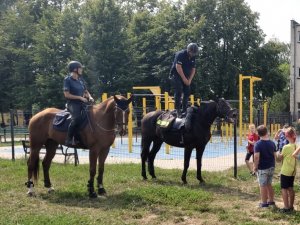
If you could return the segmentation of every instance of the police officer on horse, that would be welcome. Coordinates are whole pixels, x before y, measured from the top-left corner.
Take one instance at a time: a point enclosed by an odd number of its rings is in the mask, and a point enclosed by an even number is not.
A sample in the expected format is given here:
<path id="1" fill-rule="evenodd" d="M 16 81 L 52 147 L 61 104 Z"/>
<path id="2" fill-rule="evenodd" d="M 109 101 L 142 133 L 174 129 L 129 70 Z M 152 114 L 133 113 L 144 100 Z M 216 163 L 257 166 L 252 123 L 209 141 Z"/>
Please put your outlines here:
<path id="1" fill-rule="evenodd" d="M 77 145 L 73 141 L 73 135 L 79 137 L 78 130 L 80 125 L 82 121 L 83 116 L 82 112 L 84 105 L 83 103 L 87 103 L 89 101 L 94 102 L 94 100 L 88 91 L 86 87 L 84 79 L 82 78 L 83 68 L 82 64 L 77 61 L 71 61 L 68 65 L 69 75 L 65 77 L 63 87 L 64 95 L 67 100 L 67 108 L 71 115 L 71 122 L 68 128 L 68 132 L 66 142 L 65 140 L 65 145 L 68 146 Z"/>

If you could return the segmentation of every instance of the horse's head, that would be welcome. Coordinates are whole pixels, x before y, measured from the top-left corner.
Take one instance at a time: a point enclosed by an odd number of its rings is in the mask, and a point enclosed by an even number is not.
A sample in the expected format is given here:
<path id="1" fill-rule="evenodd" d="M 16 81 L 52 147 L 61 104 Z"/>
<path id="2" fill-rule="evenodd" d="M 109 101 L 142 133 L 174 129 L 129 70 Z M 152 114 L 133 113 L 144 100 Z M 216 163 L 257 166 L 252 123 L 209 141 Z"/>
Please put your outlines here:
<path id="1" fill-rule="evenodd" d="M 129 99 L 127 99 L 124 97 L 119 98 L 114 95 L 114 100 L 116 105 L 115 110 L 115 117 L 118 133 L 122 136 L 126 134 L 127 127 L 126 127 L 128 123 L 129 109 L 129 105 L 132 101 L 133 95 L 131 95 Z"/>
<path id="2" fill-rule="evenodd" d="M 233 109 L 229 103 L 229 102 L 224 99 L 225 98 L 221 98 L 218 100 L 217 107 L 217 113 L 220 118 L 224 118 L 227 122 L 233 123 L 235 118 L 236 118 L 237 114 L 237 109 Z"/>

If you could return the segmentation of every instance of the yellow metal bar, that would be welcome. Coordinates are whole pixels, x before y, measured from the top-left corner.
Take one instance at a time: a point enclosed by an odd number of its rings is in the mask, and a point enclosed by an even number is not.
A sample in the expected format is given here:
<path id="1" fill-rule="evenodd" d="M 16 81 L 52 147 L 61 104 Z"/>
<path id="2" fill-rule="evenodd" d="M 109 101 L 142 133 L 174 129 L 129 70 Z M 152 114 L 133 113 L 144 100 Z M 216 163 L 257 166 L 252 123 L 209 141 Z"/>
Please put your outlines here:
<path id="1" fill-rule="evenodd" d="M 169 96 L 168 92 L 166 92 L 164 93 L 165 105 L 165 110 L 168 110 L 169 108 Z M 165 152 L 166 154 L 170 154 L 170 145 L 166 144 L 165 147 Z"/>
<path id="2" fill-rule="evenodd" d="M 249 107 L 250 119 L 249 123 L 252 124 L 253 124 L 253 82 L 251 78 L 250 81 L 250 97 L 249 101 L 250 99 L 249 105 L 250 103 Z"/>
<path id="3" fill-rule="evenodd" d="M 267 123 L 267 107 L 268 103 L 266 100 L 263 105 L 264 111 L 264 124 L 266 127 Z"/>
<path id="4" fill-rule="evenodd" d="M 275 124 L 271 124 L 270 135 L 271 135 L 270 139 L 273 135 L 274 125 Z"/>
<path id="5" fill-rule="evenodd" d="M 107 93 L 103 93 L 101 98 L 102 100 L 102 102 L 106 100 L 107 100 L 108 96 Z"/>
<path id="6" fill-rule="evenodd" d="M 169 96 L 168 92 L 166 92 L 164 93 L 165 105 L 165 110 L 168 110 L 169 108 Z"/>
<path id="7" fill-rule="evenodd" d="M 161 110 L 161 106 L 160 99 L 161 99 L 160 96 L 155 96 L 155 102 L 156 110 Z"/>
<path id="8" fill-rule="evenodd" d="M 143 115 L 144 116 L 145 116 L 147 112 L 146 111 L 146 98 L 144 97 L 143 96 L 142 101 Z"/>
<path id="9" fill-rule="evenodd" d="M 248 123 L 252 124 L 253 122 L 253 83 L 256 81 L 260 81 L 263 79 L 253 76 L 251 76 L 250 81 L 250 107 L 249 105 L 250 109 L 249 107 L 250 115 L 250 122 Z"/>
<path id="10" fill-rule="evenodd" d="M 229 128 L 228 123 L 225 124 L 226 134 L 226 139 L 225 137 L 226 141 L 227 142 L 228 142 L 229 132 Z"/>
<path id="11" fill-rule="evenodd" d="M 192 106 L 194 106 L 195 100 L 194 99 L 194 95 L 190 95 L 190 101 Z"/>
<path id="12" fill-rule="evenodd" d="M 168 105 L 169 103 L 168 108 L 169 110 L 173 110 L 175 107 L 173 98 L 170 96 L 169 95 Z"/>
<path id="13" fill-rule="evenodd" d="M 242 146 L 242 136 L 243 138 L 242 133 L 242 106 L 243 102 L 242 95 L 243 91 L 242 93 L 242 86 L 243 76 L 241 73 L 239 76 L 239 145 Z"/>
<path id="14" fill-rule="evenodd" d="M 133 108 L 132 103 L 129 104 L 129 108 L 130 112 L 129 110 L 128 123 L 128 149 L 129 153 L 132 153 L 133 139 L 133 129 L 132 118 L 132 114 Z M 127 98 L 130 98 L 131 94 L 132 93 L 127 93 Z"/>
<path id="15" fill-rule="evenodd" d="M 137 86 L 132 88 L 135 90 L 150 90 L 153 94 L 157 95 L 161 95 L 161 90 L 160 86 Z"/>

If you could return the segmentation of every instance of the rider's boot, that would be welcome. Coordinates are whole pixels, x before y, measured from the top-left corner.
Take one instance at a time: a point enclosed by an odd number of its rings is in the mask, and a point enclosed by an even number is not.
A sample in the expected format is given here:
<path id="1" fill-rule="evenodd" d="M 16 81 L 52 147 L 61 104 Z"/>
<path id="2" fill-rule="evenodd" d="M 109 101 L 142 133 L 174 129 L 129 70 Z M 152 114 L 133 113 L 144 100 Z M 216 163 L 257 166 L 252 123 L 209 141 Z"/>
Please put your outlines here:
<path id="1" fill-rule="evenodd" d="M 73 144 L 73 138 L 75 131 L 76 125 L 73 120 L 72 122 L 71 120 L 71 122 L 68 129 L 67 140 L 66 138 L 65 145 L 68 146 L 72 146 Z"/>

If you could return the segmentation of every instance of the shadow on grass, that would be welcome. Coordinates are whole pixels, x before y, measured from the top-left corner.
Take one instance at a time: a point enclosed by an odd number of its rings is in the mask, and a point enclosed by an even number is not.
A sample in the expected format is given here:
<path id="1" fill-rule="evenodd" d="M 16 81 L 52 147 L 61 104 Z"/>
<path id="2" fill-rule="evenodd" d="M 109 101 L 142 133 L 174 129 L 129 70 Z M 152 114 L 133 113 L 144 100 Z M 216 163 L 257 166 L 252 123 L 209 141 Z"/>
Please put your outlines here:
<path id="1" fill-rule="evenodd" d="M 231 197 L 236 197 L 244 199 L 252 200 L 258 197 L 258 195 L 244 192 L 238 189 L 239 188 L 230 187 L 220 184 L 207 183 L 203 185 L 191 184 L 183 185 L 182 182 L 177 181 L 156 179 L 154 180 L 140 181 L 134 184 L 123 187 L 120 193 L 108 195 L 106 198 L 100 197 L 93 199 L 89 199 L 87 192 L 82 190 L 62 191 L 58 190 L 54 193 L 50 194 L 41 194 L 41 198 L 46 201 L 56 204 L 62 204 L 68 206 L 84 208 L 101 208 L 102 210 L 115 209 L 131 209 L 137 207 L 147 207 L 153 204 L 156 205 L 182 206 L 192 209 L 206 205 L 214 199 L 213 194 L 218 194 Z M 188 203 L 190 196 L 195 196 L 189 200 L 196 202 Z M 202 196 L 212 196 L 206 198 Z"/>
<path id="2" fill-rule="evenodd" d="M 252 193 L 244 192 L 237 188 L 233 187 L 229 187 L 224 185 L 211 183 L 193 184 L 186 184 L 186 185 L 181 182 L 176 181 L 166 180 L 155 179 L 151 182 L 157 183 L 161 185 L 168 186 L 172 186 L 185 187 L 191 189 L 200 189 L 211 193 L 228 195 L 233 196 L 235 196 L 243 198 L 243 199 L 252 200 L 258 197 L 257 193 Z"/>
<path id="3" fill-rule="evenodd" d="M 89 199 L 87 192 L 72 192 L 72 193 L 64 191 L 58 191 L 52 194 L 48 194 L 40 195 L 43 199 L 51 203 L 74 207 L 85 208 L 98 208 L 103 210 L 118 209 L 131 209 L 135 207 L 144 207 L 148 204 L 141 196 L 128 193 L 129 192 L 123 192 L 119 194 L 113 195 L 109 195 L 105 197 L 100 197 L 93 199 Z"/>

